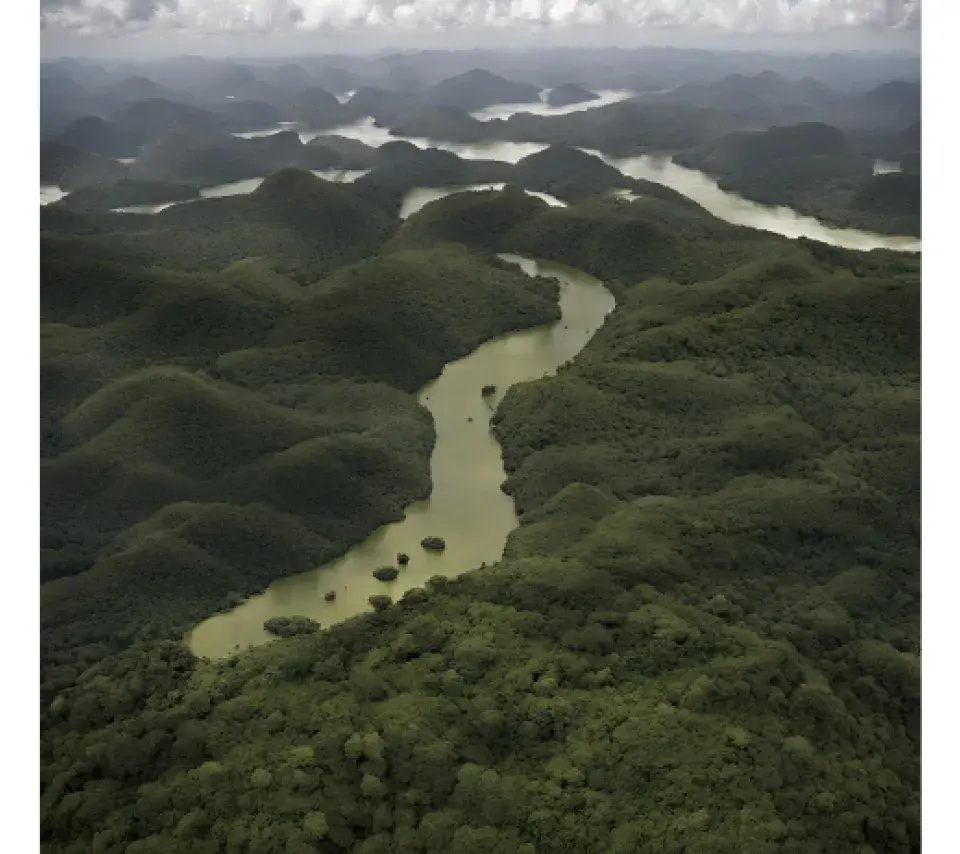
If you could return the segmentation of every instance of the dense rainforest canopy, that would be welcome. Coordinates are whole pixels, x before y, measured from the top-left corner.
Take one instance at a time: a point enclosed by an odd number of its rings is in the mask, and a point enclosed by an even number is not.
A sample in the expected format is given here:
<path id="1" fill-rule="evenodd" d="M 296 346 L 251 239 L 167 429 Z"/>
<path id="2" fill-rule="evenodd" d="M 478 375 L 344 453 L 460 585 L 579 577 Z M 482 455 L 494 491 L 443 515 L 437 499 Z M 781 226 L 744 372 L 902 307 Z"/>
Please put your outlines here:
<path id="1" fill-rule="evenodd" d="M 252 116 L 277 117 L 251 103 L 304 77 L 291 65 L 267 81 L 232 75 L 250 103 L 204 117 L 139 81 L 111 94 L 111 123 L 68 123 L 45 151 L 48 174 L 93 184 L 41 213 L 41 846 L 49 854 L 292 854 L 553 854 L 913 854 L 920 851 L 920 259 L 901 254 L 852 252 L 727 225 L 668 188 L 632 181 L 574 148 L 604 134 L 618 146 L 637 134 L 715 144 L 698 150 L 738 167 L 742 137 L 724 140 L 728 122 L 695 105 L 741 86 L 757 91 L 756 116 L 783 96 L 816 116 L 846 106 L 814 84 L 751 78 L 603 110 L 594 125 L 577 116 L 516 116 L 484 132 L 563 142 L 512 167 L 394 144 L 375 154 L 352 139 L 231 141 L 225 132 Z M 277 640 L 219 661 L 197 660 L 182 641 L 189 627 L 280 579 L 335 558 L 429 493 L 434 424 L 413 394 L 450 362 L 499 334 L 557 321 L 558 286 L 498 260 L 504 251 L 564 263 L 605 280 L 618 305 L 583 351 L 554 375 L 510 389 L 491 418 L 521 521 L 498 563 L 412 589 L 398 601 L 375 595 L 368 613 L 329 628 L 297 617 L 269 622 Z M 394 100 L 405 121 L 475 121 L 464 111 L 503 98 L 536 99 L 538 86 L 471 71 Z M 792 131 L 748 141 L 795 159 L 796 175 L 833 176 L 835 161 L 864 166 L 845 136 L 808 126 L 798 151 Z M 906 175 L 867 177 L 849 196 L 850 208 L 898 217 L 917 189 Z M 163 176 L 142 174 L 108 158 L 138 134 L 180 134 L 191 121 L 198 142 L 189 157 L 166 141 L 150 151 Z M 400 222 L 402 194 L 427 175 L 442 185 L 484 178 L 509 184 L 504 190 L 450 195 Z M 245 172 L 267 163 L 281 165 L 250 195 L 198 200 L 199 171 Z M 148 217 L 109 212 L 135 196 L 173 192 L 189 202 Z M 308 173 L 322 162 L 372 170 L 354 184 L 335 184 Z M 282 108 L 342 116 L 350 107 L 316 92 Z M 903 113 L 901 90 L 858 96 L 864 110 Z M 194 92 L 222 99 L 223 78 L 204 77 Z M 520 187 L 559 193 L 570 207 L 550 207 Z M 117 107 L 127 89 L 165 103 Z M 383 91 L 367 85 L 352 97 L 384 105 Z M 638 192 L 632 203 L 611 194 L 618 187 Z M 329 80 L 364 81 L 330 68 Z"/>

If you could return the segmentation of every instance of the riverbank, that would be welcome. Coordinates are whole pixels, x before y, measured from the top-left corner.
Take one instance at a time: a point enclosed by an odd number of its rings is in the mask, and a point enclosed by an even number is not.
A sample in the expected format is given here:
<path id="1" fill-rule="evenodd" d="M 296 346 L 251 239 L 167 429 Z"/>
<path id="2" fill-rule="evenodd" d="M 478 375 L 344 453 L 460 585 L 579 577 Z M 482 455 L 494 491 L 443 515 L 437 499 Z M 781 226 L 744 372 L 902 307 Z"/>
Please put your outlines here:
<path id="1" fill-rule="evenodd" d="M 500 560 L 507 535 L 519 524 L 512 499 L 500 490 L 505 478 L 500 447 L 489 427 L 490 418 L 503 396 L 514 385 L 553 374 L 582 350 L 614 306 L 614 297 L 599 281 L 578 271 L 517 256 L 503 256 L 529 275 L 551 276 L 560 282 L 560 319 L 549 326 L 513 333 L 485 342 L 468 356 L 445 365 L 441 375 L 418 392 L 418 402 L 431 413 L 437 436 L 430 462 L 431 496 L 406 508 L 403 520 L 382 527 L 342 557 L 311 571 L 276 581 L 262 594 L 253 596 L 229 612 L 213 616 L 196 626 L 187 636 L 188 647 L 199 657 L 220 658 L 240 648 L 265 642 L 271 637 L 263 628 L 264 620 L 279 616 L 306 616 L 326 627 L 370 610 L 369 596 L 387 595 L 397 599 L 410 588 L 421 587 L 434 575 L 452 576 Z M 394 581 L 384 583 L 371 576 L 376 567 L 395 564 L 399 552 L 411 556 Z M 422 538 L 435 535 L 445 538 L 446 550 L 430 553 L 419 546 Z M 497 388 L 493 395 L 483 396 L 480 390 L 489 383 Z M 333 590 L 333 601 L 324 597 Z"/>

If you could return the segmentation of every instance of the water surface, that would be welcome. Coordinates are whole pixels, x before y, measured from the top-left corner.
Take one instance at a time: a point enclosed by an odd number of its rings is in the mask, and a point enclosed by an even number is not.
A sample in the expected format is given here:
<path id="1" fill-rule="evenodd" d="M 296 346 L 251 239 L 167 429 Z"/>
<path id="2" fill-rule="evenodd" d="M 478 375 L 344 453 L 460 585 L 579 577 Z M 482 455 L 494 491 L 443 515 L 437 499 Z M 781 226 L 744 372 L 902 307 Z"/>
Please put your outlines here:
<path id="1" fill-rule="evenodd" d="M 873 167 L 873 175 L 879 175 L 897 173 L 902 171 L 900 162 L 881 160 L 875 160 Z"/>
<path id="2" fill-rule="evenodd" d="M 546 103 L 546 98 L 551 89 L 545 89 L 540 94 L 540 101 L 536 102 L 509 104 L 497 104 L 486 107 L 471 113 L 473 117 L 481 121 L 488 121 L 496 119 L 507 119 L 518 113 L 527 113 L 543 116 L 555 116 L 590 110 L 628 99 L 634 96 L 634 92 L 627 90 L 594 90 L 599 98 L 589 101 L 562 106 L 552 106 Z"/>
<path id="3" fill-rule="evenodd" d="M 478 192 L 504 189 L 505 183 L 493 183 L 440 187 L 426 187 L 416 188 L 410 191 L 403 200 L 399 215 L 400 219 L 406 219 L 430 203 L 459 192 Z M 526 194 L 541 199 L 553 207 L 567 207 L 567 203 L 547 193 L 529 190 L 523 190 Z"/>
<path id="4" fill-rule="evenodd" d="M 233 182 L 201 188 L 199 198 L 218 198 L 253 193 L 262 183 L 265 177 L 256 177 Z M 336 183 L 351 183 L 371 170 L 359 170 L 327 169 L 325 170 L 311 170 L 313 174 L 322 179 Z M 200 199 L 189 199 L 187 200 L 165 202 L 157 204 L 135 205 L 113 209 L 117 213 L 140 214 L 155 214 L 174 205 L 197 201 Z"/>
<path id="5" fill-rule="evenodd" d="M 391 134 L 387 128 L 375 126 L 373 118 L 368 117 L 352 123 L 323 131 L 302 131 L 300 137 L 306 143 L 320 136 L 336 135 L 358 140 L 372 147 L 379 147 L 389 142 L 406 141 L 422 149 L 435 148 L 452 152 L 466 160 L 496 160 L 515 164 L 522 158 L 546 149 L 547 145 L 542 143 L 493 141 L 474 143 L 455 143 L 423 137 L 398 136 Z"/>
<path id="6" fill-rule="evenodd" d="M 696 202 L 713 215 L 730 223 L 776 233 L 794 239 L 802 237 L 845 248 L 863 251 L 882 249 L 912 253 L 921 251 L 921 239 L 909 236 L 893 236 L 825 225 L 813 217 L 802 215 L 788 207 L 763 205 L 719 188 L 717 180 L 700 171 L 681 166 L 667 156 L 643 156 L 617 159 L 609 158 L 597 151 L 589 151 L 617 168 L 625 175 L 654 182 L 671 188 Z"/>
<path id="7" fill-rule="evenodd" d="M 42 206 L 53 203 L 60 200 L 69 194 L 56 185 L 47 185 L 41 184 L 39 189 L 40 191 L 40 205 Z"/>
<path id="8" fill-rule="evenodd" d="M 921 241 L 914 237 L 876 234 L 859 230 L 827 226 L 811 216 L 802 215 L 787 207 L 763 205 L 721 189 L 717 180 L 702 172 L 679 165 L 669 156 L 645 155 L 627 158 L 611 158 L 595 150 L 583 149 L 620 170 L 625 176 L 643 179 L 669 187 L 696 202 L 713 215 L 730 223 L 772 232 L 794 239 L 802 237 L 850 249 L 865 251 L 879 248 L 907 252 L 921 252 Z M 425 138 L 392 136 L 385 128 L 375 127 L 372 119 L 366 119 L 326 132 L 357 139 L 376 147 L 390 141 L 405 140 L 423 149 L 432 147 L 453 152 L 465 159 L 487 159 L 515 163 L 524 157 L 548 148 L 547 144 L 492 141 L 473 144 L 447 142 Z M 313 139 L 322 133 L 306 132 L 303 137 Z"/>
<path id="9" fill-rule="evenodd" d="M 440 377 L 424 386 L 417 398 L 433 415 L 437 439 L 431 459 L 432 492 L 430 498 L 407 507 L 405 520 L 382 527 L 345 556 L 315 570 L 272 583 L 264 593 L 250 599 L 232 611 L 203 621 L 186 637 L 190 647 L 198 656 L 220 658 L 240 648 L 271 640 L 261 626 L 268 617 L 305 615 L 327 626 L 369 610 L 368 597 L 383 593 L 397 599 L 406 591 L 439 574 L 451 577 L 500 559 L 508 533 L 519 524 L 512 500 L 499 489 L 505 477 L 500 448 L 490 430 L 489 419 L 509 386 L 550 374 L 581 351 L 614 307 L 614 296 L 597 280 L 568 268 L 513 256 L 501 256 L 519 264 L 526 273 L 555 276 L 560 282 L 561 320 L 551 325 L 507 335 L 484 344 L 467 357 L 446 365 Z M 375 567 L 394 564 L 398 552 L 409 553 L 411 560 L 394 582 L 382 583 L 370 576 Z M 443 553 L 427 552 L 420 547 L 421 538 L 434 535 L 444 537 L 448 546 Z M 480 395 L 482 386 L 495 383 L 498 393 L 487 400 Z M 337 595 L 334 602 L 324 602 L 324 594 L 332 589 Z"/>

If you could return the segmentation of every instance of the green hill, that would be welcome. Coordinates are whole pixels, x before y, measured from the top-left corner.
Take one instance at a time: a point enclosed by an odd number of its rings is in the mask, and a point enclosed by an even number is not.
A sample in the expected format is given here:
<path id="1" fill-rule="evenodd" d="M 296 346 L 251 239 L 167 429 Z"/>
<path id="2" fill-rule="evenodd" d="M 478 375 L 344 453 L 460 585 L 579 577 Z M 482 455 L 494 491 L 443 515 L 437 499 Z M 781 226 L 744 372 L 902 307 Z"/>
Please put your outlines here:
<path id="1" fill-rule="evenodd" d="M 221 132 L 229 129 L 230 123 L 228 118 L 196 106 L 162 98 L 150 98 L 125 105 L 111 114 L 109 118 L 117 128 L 144 143 L 151 142 L 173 132 L 190 132 L 196 134 Z"/>
<path id="2" fill-rule="evenodd" d="M 888 173 L 874 176 L 872 180 L 858 191 L 853 201 L 854 205 L 865 210 L 881 213 L 903 213 L 919 215 L 921 211 L 921 176 L 916 174 L 902 173 Z"/>
<path id="3" fill-rule="evenodd" d="M 909 179 L 886 180 L 889 176 L 872 176 L 873 165 L 869 158 L 855 151 L 848 140 L 838 129 L 823 124 L 807 123 L 759 132 L 730 135 L 714 145 L 684 153 L 676 160 L 720 178 L 720 186 L 762 203 L 789 206 L 800 212 L 816 216 L 834 224 L 888 233 L 919 235 L 919 178 L 915 176 L 913 192 L 908 191 Z"/>
<path id="4" fill-rule="evenodd" d="M 597 100 L 600 96 L 595 93 L 577 84 L 569 83 L 556 87 L 549 90 L 546 97 L 546 103 L 555 107 L 561 107 L 569 105 Z"/>
<path id="5" fill-rule="evenodd" d="M 648 847 L 726 852 L 918 851 L 920 844 L 919 262 L 800 247 L 686 285 L 655 278 L 623 289 L 616 312 L 579 357 L 553 377 L 510 389 L 495 419 L 514 493 L 525 513 L 499 564 L 448 581 L 437 578 L 392 606 L 313 635 L 277 642 L 215 665 L 195 663 L 170 644 L 143 641 L 78 675 L 47 706 L 41 834 L 57 849 L 77 850 L 106 824 L 118 844 L 144 851 L 213 844 L 308 845 L 333 851 L 636 851 Z M 317 544 L 284 515 L 214 506 L 175 505 L 130 531 L 91 573 L 114 578 L 137 569 L 138 585 L 104 584 L 108 597 L 162 591 L 171 566 L 186 566 L 196 587 L 228 566 L 258 566 L 278 553 L 292 564 Z M 364 443 L 352 439 L 332 456 L 321 439 L 255 472 L 299 502 L 301 477 L 337 479 L 336 460 L 366 455 Z M 79 577 L 47 584 L 75 620 Z M 51 686 L 67 677 L 63 663 L 49 672 Z"/>
<path id="6" fill-rule="evenodd" d="M 615 188 L 625 188 L 633 183 L 618 170 L 597 157 L 574 148 L 551 146 L 544 150 L 522 158 L 514 167 L 514 180 L 529 189 L 534 189 L 565 197 L 572 193 L 582 195 L 599 193 Z"/>
<path id="7" fill-rule="evenodd" d="M 58 185 L 63 189 L 69 191 L 85 185 L 120 180 L 129 177 L 128 167 L 114 159 L 55 142 L 41 143 L 40 152 L 40 183 Z"/>
<path id="8" fill-rule="evenodd" d="M 137 136 L 127 132 L 101 117 L 88 116 L 72 122 L 59 136 L 56 142 L 105 157 L 116 158 L 135 157 L 138 153 L 142 140 Z"/>
<path id="9" fill-rule="evenodd" d="M 57 204 L 80 213 L 105 213 L 121 207 L 156 204 L 173 201 L 183 201 L 199 198 L 199 187 L 187 184 L 131 178 L 126 178 L 108 183 L 86 184 L 73 191 Z"/>
<path id="10" fill-rule="evenodd" d="M 685 104 L 666 104 L 627 100 L 582 111 L 559 115 L 536 115 L 519 111 L 505 120 L 480 121 L 451 111 L 428 111 L 412 109 L 388 122 L 395 133 L 411 136 L 428 136 L 432 133 L 444 133 L 441 138 L 455 142 L 481 142 L 493 140 L 542 143 L 552 145 L 600 150 L 612 156 L 632 156 L 649 152 L 656 153 L 681 151 L 712 142 L 729 133 L 743 128 L 743 121 L 728 113 L 706 107 L 695 107 Z"/>
<path id="11" fill-rule="evenodd" d="M 481 69 L 472 69 L 462 74 L 443 80 L 426 93 L 426 100 L 433 105 L 447 107 L 458 107 L 467 111 L 473 111 L 493 104 L 539 102 L 540 87 L 532 84 L 513 81 Z"/>
<path id="12" fill-rule="evenodd" d="M 250 196 L 198 201 L 149 217 L 78 213 L 58 204 L 41 215 L 41 845 L 49 854 L 248 851 L 455 854 L 710 852 L 717 854 L 914 854 L 921 849 L 921 297 L 919 257 L 855 252 L 730 226 L 664 187 L 635 181 L 632 203 L 603 191 L 556 210 L 512 185 L 502 192 L 452 195 L 397 223 L 397 190 L 370 182 L 339 186 L 291 168 L 273 174 Z M 607 280 L 618 305 L 581 353 L 551 376 L 510 388 L 492 418 L 521 522 L 495 565 L 431 581 L 366 615 L 217 662 L 197 661 L 182 645 L 183 630 L 279 578 L 331 560 L 430 491 L 431 418 L 409 393 L 488 337 L 557 318 L 557 285 L 525 276 L 490 256 L 506 250 L 569 264 Z M 523 167 L 566 175 L 604 187 L 607 174 L 593 161 L 559 150 Z M 878 209 L 906 189 L 883 181 L 864 201 Z M 421 158 L 402 145 L 388 150 L 398 169 Z"/>
<path id="13" fill-rule="evenodd" d="M 636 281 L 655 274 L 671 275 L 681 281 L 694 281 L 715 271 L 735 266 L 749 257 L 754 246 L 776 245 L 782 248 L 783 242 L 763 234 L 729 226 L 665 188 L 638 182 L 635 186 L 645 194 L 635 202 L 622 202 L 605 195 L 586 200 L 566 209 L 553 207 L 510 186 L 503 191 L 455 194 L 428 205 L 404 222 L 391 244 L 395 245 L 428 246 L 437 241 L 457 242 L 499 252 L 515 252 L 558 261 L 607 280 Z"/>
<path id="14" fill-rule="evenodd" d="M 680 161 L 720 178 L 721 185 L 760 203 L 790 205 L 802 211 L 809 208 L 813 200 L 843 191 L 868 178 L 872 171 L 872 165 L 867 159 L 853 152 L 845 136 L 836 128 L 816 123 L 805 123 L 787 127 L 779 127 L 760 132 L 733 134 L 704 150 L 683 154 Z"/>
<path id="15" fill-rule="evenodd" d="M 487 338 L 558 318 L 556 286 L 455 247 L 403 251 L 343 268 L 305 288 L 261 260 L 247 259 L 202 274 L 143 268 L 135 247 L 149 238 L 142 233 L 99 238 L 47 234 L 42 239 L 41 320 L 42 445 L 44 624 L 46 641 L 66 655 L 81 635 L 101 629 L 100 640 L 147 614 L 167 631 L 215 608 L 229 591 L 250 592 L 293 567 L 278 569 L 275 560 L 252 571 L 222 564 L 164 536 L 119 549 L 130 531 L 177 502 L 230 506 L 231 518 L 255 505 L 290 516 L 289 532 L 305 525 L 319 538 L 313 557 L 337 555 L 381 524 L 400 517 L 403 506 L 428 494 L 427 464 L 433 440 L 430 419 L 408 394 Z M 293 212 L 298 204 L 325 205 L 299 173 L 278 173 L 253 195 L 262 213 L 274 202 Z M 133 581 L 143 557 L 153 578 L 144 589 Z"/>
<path id="16" fill-rule="evenodd" d="M 118 248 L 139 254 L 145 261 L 185 270 L 218 270 L 228 264 L 249 257 L 266 257 L 313 280 L 338 266 L 359 260 L 376 251 L 395 229 L 397 201 L 370 191 L 322 180 L 301 169 L 285 169 L 268 176 L 254 192 L 245 195 L 206 199 L 187 205 L 175 206 L 147 219 L 136 234 L 125 233 L 109 238 Z"/>
<path id="17" fill-rule="evenodd" d="M 555 287 L 540 280 L 532 280 L 517 271 L 490 268 L 478 257 L 455 248 L 436 248 L 426 251 L 401 251 L 339 270 L 320 285 L 316 296 L 307 297 L 293 314 L 275 329 L 273 341 L 295 343 L 321 341 L 330 348 L 329 358 L 339 373 L 378 380 L 412 391 L 439 372 L 445 362 L 471 352 L 480 342 L 512 330 L 542 324 L 558 318 Z M 378 307 L 394 302 L 393 311 L 385 312 Z"/>

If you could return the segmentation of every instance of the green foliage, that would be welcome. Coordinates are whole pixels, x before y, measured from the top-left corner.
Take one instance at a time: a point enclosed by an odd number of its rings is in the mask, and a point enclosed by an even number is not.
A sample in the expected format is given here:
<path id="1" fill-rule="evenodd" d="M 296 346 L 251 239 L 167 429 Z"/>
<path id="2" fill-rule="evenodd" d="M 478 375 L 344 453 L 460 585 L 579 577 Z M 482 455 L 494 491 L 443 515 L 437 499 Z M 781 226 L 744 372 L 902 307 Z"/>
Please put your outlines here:
<path id="1" fill-rule="evenodd" d="M 42 291 L 51 451 L 44 461 L 44 547 L 88 546 L 93 567 L 43 585 L 41 843 L 52 851 L 535 852 L 912 853 L 920 849 L 919 262 L 743 236 L 661 193 L 631 212 L 611 201 L 590 200 L 556 213 L 514 191 L 438 202 L 407 221 L 390 253 L 316 277 L 303 290 L 264 260 L 188 279 L 199 289 L 263 308 L 264 327 L 246 326 L 216 354 L 178 331 L 166 354 L 119 331 L 188 275 L 136 269 L 141 234 L 111 252 L 87 236 L 46 239 L 52 261 Z M 618 307 L 580 355 L 556 375 L 510 389 L 493 419 L 522 521 L 497 565 L 449 579 L 435 578 L 403 598 L 371 597 L 372 614 L 217 662 L 197 662 L 168 635 L 272 579 L 341 552 L 428 488 L 429 421 L 405 393 L 490 334 L 555 317 L 556 288 L 509 272 L 452 242 L 489 250 L 533 251 L 600 273 L 619 270 Z M 84 270 L 86 289 L 66 281 L 69 270 Z M 91 269 L 105 262 L 100 295 Z"/>
<path id="2" fill-rule="evenodd" d="M 409 395 L 450 362 L 488 338 L 558 317 L 555 283 L 533 279 L 456 246 L 381 256 L 322 277 L 328 258 L 316 270 L 300 259 L 315 285 L 304 288 L 276 269 L 284 255 L 236 260 L 224 269 L 190 273 L 141 266 L 142 249 L 155 233 L 127 234 L 128 243 L 54 234 L 43 235 L 42 316 L 43 480 L 42 580 L 45 669 L 58 655 L 71 663 L 92 661 L 129 636 L 165 636 L 285 575 L 328 561 L 387 521 L 401 519 L 404 506 L 429 494 L 428 461 L 433 441 L 430 418 Z M 285 221 L 299 198 L 308 206 L 317 203 L 315 179 L 288 172 L 267 181 L 265 196 L 287 235 L 307 226 Z M 235 209 L 236 221 L 256 222 L 265 207 L 263 196 L 252 208 Z"/>
<path id="3" fill-rule="evenodd" d="M 453 242 L 499 252 L 517 252 L 574 266 L 600 278 L 633 282 L 655 275 L 665 275 L 685 284 L 740 265 L 761 249 L 782 250 L 781 240 L 728 226 L 671 191 L 659 187 L 648 194 L 644 184 L 644 198 L 628 204 L 605 196 L 591 197 L 569 208 L 554 208 L 510 185 L 502 192 L 480 192 L 455 194 L 428 205 L 401 226 L 391 245 L 426 247 L 441 242 Z M 578 173 L 575 186 L 589 187 L 591 181 L 605 182 L 605 177 L 579 175 L 583 164 L 574 163 Z M 552 180 L 564 180 L 564 172 L 545 162 Z"/>
<path id="4" fill-rule="evenodd" d="M 130 178 L 108 183 L 91 184 L 80 187 L 72 192 L 57 204 L 81 213 L 108 212 L 117 208 L 138 205 L 158 204 L 168 202 L 195 199 L 199 197 L 199 188 L 195 186 L 156 180 L 141 180 Z"/>
<path id="5" fill-rule="evenodd" d="M 678 161 L 720 178 L 721 187 L 762 203 L 788 206 L 837 225 L 895 234 L 920 235 L 920 175 L 873 175 L 871 160 L 853 151 L 848 141 L 838 129 L 825 124 L 809 122 L 785 127 L 775 127 L 765 131 L 733 134 L 715 143 L 688 151 L 679 156 Z"/>

